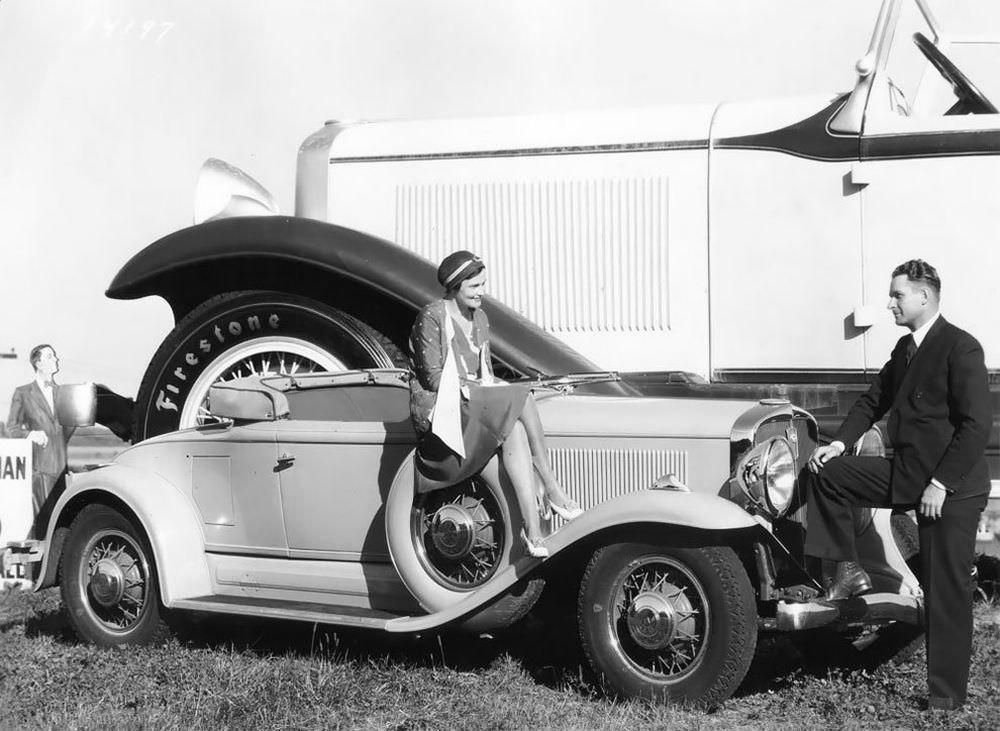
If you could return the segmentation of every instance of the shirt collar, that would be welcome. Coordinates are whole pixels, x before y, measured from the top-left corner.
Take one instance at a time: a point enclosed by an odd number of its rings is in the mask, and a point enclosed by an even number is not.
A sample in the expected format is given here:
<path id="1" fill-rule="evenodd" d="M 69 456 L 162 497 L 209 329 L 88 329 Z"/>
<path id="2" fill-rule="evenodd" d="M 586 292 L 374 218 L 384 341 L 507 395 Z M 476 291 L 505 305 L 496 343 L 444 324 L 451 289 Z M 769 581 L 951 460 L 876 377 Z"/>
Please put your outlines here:
<path id="1" fill-rule="evenodd" d="M 931 319 L 919 328 L 912 332 L 912 336 L 918 348 L 919 347 L 930 329 L 940 316 L 940 312 L 936 312 Z"/>
<path id="2" fill-rule="evenodd" d="M 49 381 L 40 375 L 35 378 L 36 383 L 41 389 L 52 388 L 53 386 L 53 381 L 49 379 Z"/>

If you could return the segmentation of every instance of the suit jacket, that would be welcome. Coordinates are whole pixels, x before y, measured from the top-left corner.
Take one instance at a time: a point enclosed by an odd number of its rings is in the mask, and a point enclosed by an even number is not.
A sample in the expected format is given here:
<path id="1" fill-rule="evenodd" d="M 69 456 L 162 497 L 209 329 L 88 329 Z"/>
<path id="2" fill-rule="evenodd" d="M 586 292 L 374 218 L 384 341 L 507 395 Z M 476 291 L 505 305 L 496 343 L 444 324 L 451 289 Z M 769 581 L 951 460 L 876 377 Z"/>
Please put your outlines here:
<path id="1" fill-rule="evenodd" d="M 870 426 L 888 413 L 888 435 L 893 449 L 891 487 L 893 501 L 897 503 L 917 503 L 926 485 L 934 478 L 955 493 L 954 498 L 976 497 L 988 494 L 990 482 L 985 450 L 992 423 L 991 398 L 982 348 L 974 337 L 939 316 L 907 367 L 906 350 L 910 335 L 905 336 L 898 341 L 889 360 L 872 383 L 868 392 L 859 398 L 850 411 L 835 438 L 847 445 L 854 443 Z"/>
<path id="2" fill-rule="evenodd" d="M 13 395 L 7 425 L 7 431 L 11 437 L 26 437 L 30 431 L 39 430 L 47 434 L 48 444 L 44 448 L 37 444 L 33 444 L 33 468 L 35 472 L 51 475 L 60 475 L 65 471 L 67 464 L 67 443 L 74 430 L 60 426 L 49 406 L 41 389 L 36 382 L 32 382 L 16 388 Z"/>

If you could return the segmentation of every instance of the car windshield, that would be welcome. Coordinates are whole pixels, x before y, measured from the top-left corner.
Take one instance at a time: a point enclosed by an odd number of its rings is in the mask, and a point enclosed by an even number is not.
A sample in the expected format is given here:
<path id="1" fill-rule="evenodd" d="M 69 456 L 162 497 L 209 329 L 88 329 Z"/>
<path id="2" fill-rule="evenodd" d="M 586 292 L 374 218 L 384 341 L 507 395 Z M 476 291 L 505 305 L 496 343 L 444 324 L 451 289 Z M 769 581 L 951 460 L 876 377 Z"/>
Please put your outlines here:
<path id="1" fill-rule="evenodd" d="M 984 97 L 997 105 L 1000 96 L 1000 3 L 977 0 L 950 0 L 933 2 L 929 0 L 900 0 L 899 13 L 884 66 L 886 86 L 871 100 L 871 111 L 910 117 L 934 117 L 965 112 L 961 106 L 956 109 L 958 98 L 949 82 L 920 49 L 915 39 L 916 34 L 922 35 L 978 89 Z"/>

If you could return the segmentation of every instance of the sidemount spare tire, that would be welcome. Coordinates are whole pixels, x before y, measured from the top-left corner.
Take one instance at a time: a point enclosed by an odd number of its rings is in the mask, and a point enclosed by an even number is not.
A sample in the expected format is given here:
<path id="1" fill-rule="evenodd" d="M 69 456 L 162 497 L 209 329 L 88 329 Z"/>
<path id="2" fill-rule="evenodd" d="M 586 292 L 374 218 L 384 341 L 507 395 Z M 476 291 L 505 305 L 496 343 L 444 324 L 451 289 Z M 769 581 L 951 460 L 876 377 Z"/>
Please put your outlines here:
<path id="1" fill-rule="evenodd" d="M 181 319 L 154 354 L 139 387 L 134 414 L 133 441 L 182 428 L 195 427 L 210 418 L 205 407 L 209 387 L 216 382 L 253 375 L 272 374 L 276 375 L 380 367 L 409 367 L 405 355 L 386 336 L 346 313 L 312 299 L 281 292 L 253 291 L 222 294 L 205 301 Z"/>
<path id="2" fill-rule="evenodd" d="M 449 488 L 425 494 L 416 494 L 414 461 L 411 455 L 403 464 L 396 476 L 386 501 L 385 523 L 388 547 L 397 571 L 408 590 L 428 613 L 445 610 L 488 584 L 495 575 L 526 555 L 524 547 L 518 538 L 523 522 L 513 488 L 506 479 L 501 478 L 498 459 L 494 457 L 476 477 Z M 521 618 L 534 606 L 544 587 L 544 578 L 528 577 L 516 583 L 496 600 L 463 621 L 461 627 L 469 631 L 485 631 L 509 626 Z"/>

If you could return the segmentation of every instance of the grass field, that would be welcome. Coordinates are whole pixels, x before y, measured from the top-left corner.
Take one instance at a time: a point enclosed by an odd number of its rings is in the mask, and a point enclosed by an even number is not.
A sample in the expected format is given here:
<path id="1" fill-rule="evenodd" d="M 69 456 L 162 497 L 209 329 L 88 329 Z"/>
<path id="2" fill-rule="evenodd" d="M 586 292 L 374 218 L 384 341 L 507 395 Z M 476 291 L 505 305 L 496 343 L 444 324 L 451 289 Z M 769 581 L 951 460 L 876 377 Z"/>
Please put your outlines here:
<path id="1" fill-rule="evenodd" d="M 582 663 L 573 642 L 556 643 L 530 619 L 500 638 L 388 637 L 364 632 L 343 632 L 301 623 L 260 622 L 217 618 L 191 625 L 163 646 L 109 651 L 77 643 L 60 610 L 58 589 L 35 595 L 11 594 L 0 603 L 0 728 L 320 729 L 341 727 L 391 729 L 450 728 L 631 728 L 1000 728 L 1000 604 L 978 603 L 969 704 L 953 714 L 919 710 L 925 691 L 924 653 L 919 646 L 903 661 L 866 668 L 866 656 L 826 635 L 817 634 L 793 643 L 787 636 L 764 637 L 749 677 L 735 697 L 714 713 L 619 701 L 609 696 Z"/>

